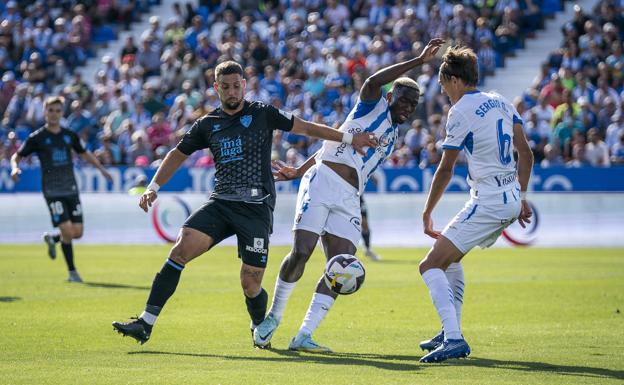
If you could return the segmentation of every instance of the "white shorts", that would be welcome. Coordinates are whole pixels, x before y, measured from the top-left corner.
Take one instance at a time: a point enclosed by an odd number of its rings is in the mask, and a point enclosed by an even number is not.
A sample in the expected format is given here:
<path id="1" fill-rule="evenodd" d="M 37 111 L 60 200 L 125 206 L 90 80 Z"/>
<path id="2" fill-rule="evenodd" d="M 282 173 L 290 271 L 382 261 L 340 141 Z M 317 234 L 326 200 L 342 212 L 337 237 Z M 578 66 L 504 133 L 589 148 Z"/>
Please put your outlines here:
<path id="1" fill-rule="evenodd" d="M 358 190 L 337 174 L 330 168 L 322 163 L 318 163 L 307 171 L 302 179 L 299 189 L 293 230 L 306 230 L 321 235 L 328 233 L 348 240 L 357 245 L 361 236 L 361 223 L 360 202 Z"/>
<path id="2" fill-rule="evenodd" d="M 466 203 L 464 207 L 445 228 L 442 232 L 442 235 L 451 241 L 462 253 L 466 254 L 474 247 L 478 245 L 482 248 L 486 248 L 494 244 L 504 229 L 516 220 L 520 213 L 521 205 L 517 191 L 511 191 L 502 192 L 499 197 L 490 197 L 487 199 L 473 197 Z M 504 194 L 507 199 L 502 199 Z"/>

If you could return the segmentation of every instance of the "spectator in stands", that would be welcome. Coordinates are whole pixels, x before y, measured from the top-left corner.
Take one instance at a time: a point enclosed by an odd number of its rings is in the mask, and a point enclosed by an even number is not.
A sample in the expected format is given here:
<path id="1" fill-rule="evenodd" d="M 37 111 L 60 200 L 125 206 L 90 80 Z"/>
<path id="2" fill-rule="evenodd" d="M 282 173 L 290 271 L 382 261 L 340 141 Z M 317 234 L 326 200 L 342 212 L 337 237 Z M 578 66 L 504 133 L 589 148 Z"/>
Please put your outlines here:
<path id="1" fill-rule="evenodd" d="M 572 148 L 572 158 L 566 163 L 566 167 L 575 168 L 585 167 L 590 165 L 585 156 L 585 147 L 584 143 L 576 143 Z"/>
<path id="2" fill-rule="evenodd" d="M 559 150 L 559 147 L 551 144 L 546 144 L 544 147 L 544 158 L 541 160 L 540 165 L 543 168 L 555 167 L 559 167 L 565 165 L 565 164 Z"/>
<path id="3" fill-rule="evenodd" d="M 152 120 L 152 125 L 148 127 L 147 132 L 148 138 L 153 150 L 161 146 L 167 147 L 171 145 L 172 134 L 172 130 L 169 124 L 166 120 L 163 112 L 159 112 L 154 114 Z"/>
<path id="4" fill-rule="evenodd" d="M 589 140 L 585 147 L 585 158 L 590 164 L 595 167 L 606 167 L 610 166 L 609 149 L 604 141 L 602 141 L 596 128 L 591 128 L 587 134 Z"/>
<path id="5" fill-rule="evenodd" d="M 619 138 L 619 142 L 618 142 L 612 146 L 611 150 L 611 160 L 612 164 L 623 165 L 624 165 L 624 132 L 623 130 L 620 134 Z"/>
<path id="6" fill-rule="evenodd" d="M 609 148 L 612 148 L 618 143 L 619 139 L 624 132 L 624 113 L 619 113 L 612 116 L 612 123 L 608 127 L 606 131 L 605 140 L 606 143 Z"/>
<path id="7" fill-rule="evenodd" d="M 421 153 L 423 149 L 426 145 L 429 137 L 430 136 L 428 130 L 424 128 L 422 120 L 417 119 L 412 122 L 411 127 L 406 133 L 404 139 L 405 146 L 408 148 L 411 153 L 411 157 L 417 162 L 415 163 L 420 163 L 421 159 Z"/>

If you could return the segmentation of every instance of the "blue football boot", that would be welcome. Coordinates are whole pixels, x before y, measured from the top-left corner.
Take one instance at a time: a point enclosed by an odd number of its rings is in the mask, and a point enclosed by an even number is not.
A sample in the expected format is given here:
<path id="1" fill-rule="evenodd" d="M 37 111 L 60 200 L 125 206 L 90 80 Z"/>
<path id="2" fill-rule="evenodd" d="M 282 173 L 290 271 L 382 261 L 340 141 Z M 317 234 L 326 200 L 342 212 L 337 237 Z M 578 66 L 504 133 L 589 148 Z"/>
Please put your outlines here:
<path id="1" fill-rule="evenodd" d="M 470 353 L 470 347 L 464 339 L 452 339 L 448 340 L 445 340 L 441 346 L 421 358 L 419 362 L 427 363 L 431 363 L 442 362 L 448 359 L 455 358 L 466 358 Z"/>
<path id="2" fill-rule="evenodd" d="M 442 329 L 437 335 L 430 339 L 429 340 L 421 341 L 419 346 L 423 350 L 432 351 L 439 347 L 443 343 L 444 339 L 444 332 Z"/>

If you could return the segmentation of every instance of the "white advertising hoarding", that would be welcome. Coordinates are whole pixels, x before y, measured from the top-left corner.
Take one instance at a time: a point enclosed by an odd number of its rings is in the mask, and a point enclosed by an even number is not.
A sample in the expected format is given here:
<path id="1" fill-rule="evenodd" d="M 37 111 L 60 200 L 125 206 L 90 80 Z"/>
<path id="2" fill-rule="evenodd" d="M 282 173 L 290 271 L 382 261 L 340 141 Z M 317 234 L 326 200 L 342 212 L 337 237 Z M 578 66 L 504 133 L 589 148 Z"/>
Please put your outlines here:
<path id="1" fill-rule="evenodd" d="M 495 245 L 508 246 L 514 243 L 538 246 L 575 247 L 584 246 L 624 246 L 624 193 L 534 193 L 530 200 L 537 216 L 528 230 L 521 230 L 517 224 L 512 225 Z M 80 243 L 108 244 L 161 243 L 168 239 L 174 239 L 186 217 L 206 200 L 205 194 L 161 194 L 154 210 L 146 215 L 138 206 L 138 197 L 116 193 L 108 194 L 86 193 L 81 195 L 86 230 Z M 430 246 L 434 241 L 423 234 L 421 216 L 425 194 L 370 194 L 365 196 L 367 204 L 374 246 Z M 0 243 L 34 243 L 40 241 L 42 233 L 52 229 L 47 207 L 41 194 L 0 194 Z M 272 245 L 289 245 L 292 239 L 291 229 L 294 213 L 296 196 L 292 194 L 279 194 L 275 212 L 274 231 L 271 240 Z M 445 194 L 434 213 L 435 228 L 441 230 L 463 205 L 468 197 L 466 193 Z M 223 243 L 234 245 L 236 240 L 232 237 Z"/>

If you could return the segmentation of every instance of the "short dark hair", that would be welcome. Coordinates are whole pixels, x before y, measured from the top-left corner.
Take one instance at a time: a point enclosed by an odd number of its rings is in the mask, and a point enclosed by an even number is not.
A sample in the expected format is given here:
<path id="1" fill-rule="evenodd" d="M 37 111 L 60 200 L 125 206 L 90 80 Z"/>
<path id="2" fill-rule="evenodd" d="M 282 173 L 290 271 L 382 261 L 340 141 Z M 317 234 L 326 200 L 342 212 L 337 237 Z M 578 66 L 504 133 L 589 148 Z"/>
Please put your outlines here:
<path id="1" fill-rule="evenodd" d="M 221 75 L 238 74 L 243 76 L 243 69 L 241 65 L 234 61 L 228 60 L 216 66 L 215 72 L 215 80 Z"/>
<path id="2" fill-rule="evenodd" d="M 453 76 L 460 79 L 468 86 L 476 86 L 479 79 L 477 57 L 475 53 L 471 48 L 463 46 L 455 46 L 453 47 L 449 47 L 443 57 L 443 62 L 440 67 L 440 75 L 446 79 L 450 79 Z"/>

